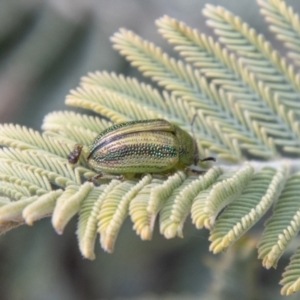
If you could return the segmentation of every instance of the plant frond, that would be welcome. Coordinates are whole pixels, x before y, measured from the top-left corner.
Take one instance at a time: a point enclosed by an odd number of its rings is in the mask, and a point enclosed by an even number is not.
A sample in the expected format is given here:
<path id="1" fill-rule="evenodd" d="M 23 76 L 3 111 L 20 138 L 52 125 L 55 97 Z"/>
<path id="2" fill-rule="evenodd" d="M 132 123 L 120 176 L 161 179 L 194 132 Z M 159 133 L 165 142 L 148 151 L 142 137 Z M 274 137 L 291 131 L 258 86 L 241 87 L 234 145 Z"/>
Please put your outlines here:
<path id="1" fill-rule="evenodd" d="M 68 185 L 65 190 L 60 196 L 57 201 L 52 217 L 52 224 L 54 228 L 58 234 L 62 234 L 65 227 L 71 218 L 79 211 L 81 203 L 89 194 L 93 188 L 94 184 L 90 182 L 86 182 L 80 186 L 72 184 Z"/>
<path id="2" fill-rule="evenodd" d="M 207 189 L 211 185 L 215 182 L 222 172 L 222 171 L 219 167 L 212 168 L 203 175 L 190 177 L 186 178 L 183 182 L 181 182 L 180 186 L 175 188 L 169 196 L 160 213 L 160 232 L 167 238 L 172 238 L 176 236 L 183 237 L 183 226 L 186 218 L 190 213 L 192 204 L 196 196 L 202 191 Z"/>
<path id="3" fill-rule="evenodd" d="M 222 175 L 219 173 L 215 179 L 214 184 L 197 195 L 193 202 L 193 205 L 191 209 L 191 213 L 193 222 L 198 229 L 203 228 L 204 225 L 208 229 L 212 228 L 219 213 L 223 208 L 238 198 L 243 190 L 248 184 L 252 177 L 254 170 L 250 165 L 246 164 L 246 165 L 236 171 L 226 172 Z"/>
<path id="4" fill-rule="evenodd" d="M 53 212 L 54 208 L 56 204 L 56 200 L 60 197 L 63 192 L 63 190 L 62 189 L 58 189 L 47 193 L 41 196 L 35 201 L 31 203 L 24 208 L 22 212 L 22 216 L 25 221 L 28 225 L 33 225 L 34 222 L 42 218 L 50 216 Z"/>
<path id="5" fill-rule="evenodd" d="M 108 241 L 106 234 L 107 227 L 111 224 L 112 220 L 115 215 L 116 211 L 120 207 L 119 205 L 122 200 L 122 197 L 134 187 L 137 182 L 136 180 L 128 180 L 124 182 L 115 181 L 116 183 L 111 190 L 107 192 L 106 196 L 101 205 L 101 210 L 97 216 L 98 220 L 98 230 L 101 236 L 101 243 L 103 248 L 108 250 L 113 248 L 113 242 Z M 128 207 L 123 207 L 122 216 L 120 220 L 121 225 L 126 216 L 127 211 Z M 124 213 L 125 216 L 123 217 Z"/>
<path id="6" fill-rule="evenodd" d="M 138 182 L 133 181 L 129 182 L 130 187 L 125 189 L 126 193 L 122 193 L 119 197 L 119 201 L 115 201 L 111 204 L 106 200 L 103 206 L 103 210 L 109 213 L 106 215 L 107 220 L 105 225 L 101 224 L 101 218 L 100 213 L 98 219 L 99 230 L 101 234 L 101 244 L 103 249 L 109 252 L 113 252 L 115 242 L 119 231 L 121 226 L 128 214 L 129 209 L 129 205 L 131 201 L 144 187 L 150 183 L 152 179 L 152 175 L 146 175 Z M 153 225 L 151 229 L 153 231 Z"/>
<path id="7" fill-rule="evenodd" d="M 262 238 L 258 245 L 258 252 L 263 264 L 267 268 L 276 267 L 279 259 L 285 250 L 288 244 L 298 233 L 300 229 L 300 211 L 299 196 L 300 188 L 299 186 L 300 174 L 298 173 L 291 176 L 288 180 L 274 208 L 274 213 L 267 221 L 265 225 L 266 227 L 263 233 Z"/>
<path id="8" fill-rule="evenodd" d="M 156 22 L 159 27 L 160 32 L 170 43 L 175 45 L 175 50 L 177 50 L 186 61 L 190 62 L 216 84 L 220 86 L 223 101 L 219 105 L 245 126 L 247 131 L 251 131 L 248 134 L 250 142 L 241 144 L 246 149 L 250 149 L 261 143 L 259 140 L 266 141 L 274 138 L 274 143 L 281 146 L 290 145 L 294 149 L 293 152 L 299 153 L 300 139 L 299 130 L 297 126 L 298 122 L 292 118 L 285 115 L 285 110 L 276 102 L 274 102 L 268 86 L 249 72 L 245 66 L 232 54 L 229 55 L 228 51 L 218 43 L 215 43 L 212 38 L 200 33 L 195 29 L 189 27 L 183 23 L 169 17 L 165 16 Z M 264 135 L 261 133 L 261 129 L 257 131 L 255 127 L 263 128 Z M 291 152 L 291 148 L 282 147 L 286 151 Z M 227 105 L 230 98 L 233 105 Z M 283 118 L 278 118 L 278 112 Z M 295 134 L 290 134 L 292 129 Z"/>
<path id="9" fill-rule="evenodd" d="M 1 185 L 0 190 L 1 195 L 5 196 L 11 199 L 18 200 L 24 197 L 29 197 L 30 195 L 28 189 L 21 184 L 15 183 L 7 182 L 4 180 Z"/>
<path id="10" fill-rule="evenodd" d="M 0 149 L 0 160 L 14 167 L 25 169 L 27 169 L 31 172 L 36 173 L 43 177 L 45 176 L 50 183 L 63 187 L 71 183 L 81 184 L 82 180 L 82 176 L 86 176 L 91 173 L 96 174 L 87 169 L 80 167 L 75 167 L 70 165 L 67 160 L 53 155 L 53 154 L 42 151 L 30 150 L 22 151 L 18 149 L 10 148 Z M 28 173 L 23 172 L 17 176 L 25 180 L 27 179 Z"/>
<path id="11" fill-rule="evenodd" d="M 67 97 L 66 104 L 73 105 L 83 108 L 89 109 L 102 114 L 111 119 L 117 122 L 122 122 L 130 120 L 141 119 L 164 118 L 190 131 L 190 128 L 185 125 L 190 122 L 193 116 L 191 112 L 197 113 L 197 110 L 190 106 L 186 101 L 164 92 L 164 101 L 157 101 L 157 91 L 151 89 L 147 86 L 142 84 L 136 88 L 137 85 L 134 79 L 129 78 L 117 77 L 112 73 L 111 78 L 114 84 L 114 89 L 105 87 L 102 90 L 101 85 L 97 87 L 85 84 L 80 88 L 73 92 Z M 205 149 L 209 148 L 213 151 L 219 152 L 220 157 L 230 160 L 237 160 L 240 156 L 240 150 L 233 146 L 229 139 L 225 140 L 231 149 L 226 149 L 223 143 L 216 141 L 216 139 L 209 131 L 204 124 L 206 123 L 206 116 L 200 116 L 195 124 L 195 128 L 194 132 L 198 141 L 201 145 L 200 147 Z M 141 94 L 141 89 L 144 93 L 149 90 L 149 94 L 145 101 L 138 98 Z M 90 74 L 84 81 L 88 81 L 91 76 L 92 79 L 100 77 L 101 74 Z M 211 120 L 212 126 L 216 132 L 216 127 L 213 120 Z M 109 74 L 105 73 L 104 75 L 106 79 L 110 79 Z M 221 133 L 217 136 L 224 140 Z M 150 101 L 151 97 L 156 100 Z M 121 86 L 122 90 L 116 88 Z M 127 90 L 131 91 L 129 96 Z"/>
<path id="12" fill-rule="evenodd" d="M 92 260 L 95 259 L 94 247 L 97 235 L 97 217 L 101 208 L 102 202 L 103 197 L 104 199 L 105 191 L 108 185 L 102 185 L 99 187 L 95 187 L 82 202 L 79 212 L 79 218 L 77 228 L 77 235 L 79 244 L 79 248 L 83 256 L 84 257 Z M 115 184 L 112 181 L 111 184 Z"/>
<path id="13" fill-rule="evenodd" d="M 294 255 L 291 257 L 289 265 L 286 268 L 282 276 L 280 283 L 283 286 L 281 290 L 281 294 L 284 295 L 290 295 L 294 293 L 300 289 L 300 246 L 296 251 Z"/>
<path id="14" fill-rule="evenodd" d="M 133 228 L 136 232 L 140 236 L 142 240 L 150 240 L 152 237 L 153 223 L 154 225 L 153 215 L 151 215 L 147 209 L 148 207 L 149 196 L 151 195 L 151 190 L 162 184 L 163 180 L 155 178 L 150 182 L 145 184 L 130 203 L 129 208 L 129 212 L 131 219 L 134 224 Z"/>
<path id="15" fill-rule="evenodd" d="M 88 115 L 81 113 L 77 113 L 70 111 L 56 111 L 46 115 L 43 121 L 42 129 L 46 131 L 52 131 L 56 132 L 63 133 L 66 125 L 74 127 L 78 127 L 84 129 L 89 130 L 97 134 L 107 128 L 113 125 L 113 123 L 104 119 L 97 117 Z"/>
<path id="16" fill-rule="evenodd" d="M 234 242 L 244 233 L 256 223 L 266 212 L 279 195 L 287 177 L 288 168 L 283 166 L 277 170 L 272 168 L 264 168 L 253 177 L 249 184 L 244 190 L 239 198 L 226 208 L 225 210 L 217 220 L 214 227 L 211 231 L 209 240 L 211 241 L 210 250 L 216 253 L 221 251 L 226 248 Z"/>
<path id="17" fill-rule="evenodd" d="M 299 40 L 300 36 L 300 23 L 298 14 L 294 13 L 293 8 L 287 5 L 284 1 L 278 0 L 258 0 L 257 2 L 261 7 L 260 12 L 264 15 L 267 22 L 271 24 L 269 29 L 274 32 L 279 40 L 283 41 L 286 47 L 292 50 L 292 51 L 288 53 L 288 56 L 293 59 L 296 64 L 300 65 L 300 44 Z"/>
<path id="18" fill-rule="evenodd" d="M 151 214 L 152 224 L 154 224 L 156 217 L 158 213 L 163 207 L 165 204 L 166 200 L 170 197 L 172 193 L 176 188 L 180 187 L 182 183 L 186 180 L 187 176 L 185 172 L 181 171 L 179 171 L 174 174 L 170 176 L 160 185 L 152 189 L 150 196 L 149 203 L 148 201 L 147 211 Z"/>
<path id="19" fill-rule="evenodd" d="M 3 182 L 8 182 L 12 184 L 17 184 L 24 187 L 29 194 L 30 195 L 40 195 L 46 192 L 51 190 L 51 186 L 46 176 L 36 173 L 29 169 L 21 166 L 17 162 L 16 164 L 3 161 L 2 162 L 0 157 L 0 167 L 1 171 L 0 180 Z"/>
<path id="20" fill-rule="evenodd" d="M 11 222 L 20 223 L 24 223 L 23 212 L 24 209 L 29 205 L 35 202 L 38 198 L 38 196 L 34 196 L 28 197 L 29 196 L 25 196 L 23 197 L 17 201 L 11 202 L 7 204 L 0 207 L 0 225 Z"/>
<path id="21" fill-rule="evenodd" d="M 164 92 L 162 97 L 158 91 L 150 86 L 143 83 L 139 83 L 135 78 L 125 77 L 114 73 L 100 72 L 96 72 L 94 73 L 89 73 L 88 76 L 82 78 L 81 87 L 86 91 L 93 89 L 100 92 L 107 92 L 110 97 L 117 97 L 120 101 L 120 105 L 111 104 L 100 96 L 96 98 L 93 98 L 93 101 L 109 106 L 113 109 L 131 119 L 147 119 L 164 117 L 175 124 L 182 126 L 186 126 L 186 123 L 190 122 L 193 116 L 189 110 L 189 115 L 183 114 L 181 109 L 174 109 L 175 104 L 180 105 L 185 113 L 189 108 L 184 107 L 184 102 L 169 95 L 168 93 Z M 132 116 L 123 102 L 129 103 L 132 106 L 138 106 L 144 116 Z M 72 101 L 73 98 L 70 94 L 67 98 L 67 104 Z M 88 97 L 83 96 L 87 101 Z"/>
<path id="22" fill-rule="evenodd" d="M 50 140 L 47 136 L 43 135 L 38 132 L 28 128 L 17 125 L 9 124 L 0 124 L 0 143 L 5 146 L 10 147 L 16 148 L 22 150 L 36 150 L 36 152 L 47 152 L 48 155 L 57 156 L 64 158 L 69 154 L 71 148 L 66 145 L 55 140 Z"/>
<path id="23" fill-rule="evenodd" d="M 50 191 L 40 196 L 30 196 L 26 195 L 16 201 L 11 201 L 5 204 L 0 207 L 0 228 L 3 227 L 10 226 L 12 221 L 15 225 L 19 224 L 23 224 L 25 222 L 29 225 L 33 225 L 34 221 L 38 220 L 51 215 L 53 211 L 56 201 L 63 191 L 61 189 L 53 191 Z"/>
<path id="24" fill-rule="evenodd" d="M 99 118 L 83 114 L 75 113 L 71 111 L 57 111 L 49 114 L 45 116 L 43 124 L 42 129 L 46 131 L 45 135 L 49 136 L 53 136 L 56 132 L 61 140 L 63 136 L 70 139 L 75 143 L 81 143 L 87 147 L 91 142 L 100 132 L 109 127 L 114 123 Z"/>
<path id="25" fill-rule="evenodd" d="M 283 105 L 288 111 L 285 115 L 293 114 L 300 115 L 300 108 L 296 100 L 300 89 L 300 78 L 292 66 L 287 64 L 286 60 L 279 55 L 277 51 L 273 50 L 270 44 L 266 41 L 262 35 L 258 35 L 255 30 L 251 28 L 239 18 L 233 15 L 228 11 L 220 6 L 216 7 L 211 5 L 207 5 L 203 12 L 209 19 L 207 23 L 214 28 L 216 33 L 220 36 L 220 41 L 224 43 L 228 48 L 233 50 L 241 56 L 241 60 L 247 67 L 258 79 L 263 81 L 269 88 L 278 104 L 278 106 Z"/>
<path id="26" fill-rule="evenodd" d="M 233 151 L 236 147 L 233 145 L 237 139 L 251 138 L 251 135 L 245 127 L 219 106 L 220 100 L 215 100 L 220 96 L 216 90 L 216 86 L 212 83 L 208 84 L 206 78 L 200 75 L 198 71 L 193 69 L 188 65 L 184 65 L 182 61 L 176 61 L 170 58 L 157 47 L 152 44 L 145 41 L 133 33 L 122 29 L 112 39 L 117 50 L 142 71 L 145 76 L 149 76 L 163 86 L 173 94 L 188 102 L 189 106 L 201 111 L 201 113 L 206 120 L 206 124 L 209 125 L 209 129 L 214 133 L 214 137 L 220 140 Z M 261 156 L 273 156 L 274 147 L 270 143 L 272 144 L 270 139 L 264 139 L 265 146 L 264 150 L 256 151 L 256 154 L 260 153 Z M 253 126 L 256 134 L 262 135 L 264 132 L 257 128 L 257 121 Z M 241 153 L 235 153 L 238 159 Z M 266 117 L 261 116 L 262 120 Z M 251 117 L 251 111 L 248 115 Z"/>
<path id="27" fill-rule="evenodd" d="M 147 118 L 145 110 L 142 105 L 130 102 L 130 100 L 125 99 L 106 90 L 91 88 L 90 86 L 85 88 L 79 88 L 75 91 L 71 91 L 66 100 L 66 104 L 83 108 L 92 110 L 97 113 L 101 114 L 109 118 L 115 122 L 120 123 L 128 121 L 132 119 L 143 119 Z M 125 114 L 121 113 L 127 109 L 128 109 L 130 116 L 128 118 Z"/>
<path id="28" fill-rule="evenodd" d="M 88 76 L 83 77 L 81 81 L 81 87 L 93 87 L 96 89 L 107 90 L 114 94 L 119 95 L 123 98 L 126 98 L 130 99 L 138 104 L 143 103 L 147 105 L 147 107 L 152 108 L 155 112 L 156 108 L 159 112 L 167 110 L 167 107 L 165 103 L 158 90 L 153 88 L 152 86 L 138 81 L 137 79 L 115 74 L 116 73 L 100 72 L 99 71 L 94 73 L 89 73 Z"/>

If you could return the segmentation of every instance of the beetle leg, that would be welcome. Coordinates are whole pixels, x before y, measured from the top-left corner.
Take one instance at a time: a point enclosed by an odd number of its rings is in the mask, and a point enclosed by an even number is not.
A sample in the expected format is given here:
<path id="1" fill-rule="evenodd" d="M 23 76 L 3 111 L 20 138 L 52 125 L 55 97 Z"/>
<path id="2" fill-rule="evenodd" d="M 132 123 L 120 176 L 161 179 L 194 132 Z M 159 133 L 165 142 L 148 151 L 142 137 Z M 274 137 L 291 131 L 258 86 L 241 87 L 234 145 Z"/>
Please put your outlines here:
<path id="1" fill-rule="evenodd" d="M 90 182 L 95 183 L 98 179 L 102 178 L 103 179 L 116 179 L 122 181 L 124 181 L 125 178 L 124 175 L 115 175 L 99 173 L 95 175 L 89 179 L 88 178 L 88 182 Z"/>
<path id="2" fill-rule="evenodd" d="M 200 175 L 205 173 L 207 171 L 203 170 L 197 170 L 190 167 L 186 167 L 184 170 L 186 174 L 195 174 Z"/>
<path id="3" fill-rule="evenodd" d="M 170 172 L 166 173 L 147 173 L 149 174 L 153 177 L 151 178 L 161 179 L 163 179 L 161 180 L 165 179 L 175 173 L 173 172 Z"/>
<path id="4" fill-rule="evenodd" d="M 202 158 L 201 162 L 208 161 L 212 161 L 216 162 L 216 158 L 212 157 L 207 157 L 203 159 Z"/>
<path id="5" fill-rule="evenodd" d="M 103 177 L 103 175 L 104 174 L 100 173 L 95 175 L 89 179 L 88 178 L 88 182 L 90 182 L 95 183 L 96 179 L 97 181 L 98 179 Z"/>
<path id="6" fill-rule="evenodd" d="M 125 179 L 124 175 L 118 175 L 114 177 L 116 178 L 115 179 L 122 181 L 126 180 Z"/>

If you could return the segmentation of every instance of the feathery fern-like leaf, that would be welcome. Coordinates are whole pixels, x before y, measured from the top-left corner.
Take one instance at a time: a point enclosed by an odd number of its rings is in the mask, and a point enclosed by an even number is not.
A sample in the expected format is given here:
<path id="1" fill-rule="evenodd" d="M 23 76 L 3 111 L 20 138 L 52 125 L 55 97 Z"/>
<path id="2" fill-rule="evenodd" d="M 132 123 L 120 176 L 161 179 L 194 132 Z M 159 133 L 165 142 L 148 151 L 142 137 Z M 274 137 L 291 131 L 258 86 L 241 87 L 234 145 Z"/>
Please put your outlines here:
<path id="1" fill-rule="evenodd" d="M 134 79 L 126 78 L 128 85 L 127 89 L 124 88 L 124 77 L 118 77 L 114 74 L 111 74 L 111 80 L 115 84 L 111 85 L 109 90 L 106 86 L 100 89 L 101 86 L 97 89 L 93 86 L 88 85 L 84 82 L 88 81 L 89 77 L 85 78 L 81 88 L 71 92 L 66 101 L 67 104 L 86 108 L 102 114 L 111 119 L 117 122 L 124 122 L 130 120 L 140 119 L 165 118 L 178 125 L 182 126 L 185 130 L 190 131 L 190 126 L 187 126 L 197 111 L 186 102 L 173 96 L 164 93 L 164 99 L 157 97 L 157 91 L 152 89 L 148 86 L 142 84 L 138 85 Z M 214 142 L 214 138 L 203 123 L 203 117 L 200 116 L 194 124 L 194 133 L 197 138 L 201 148 L 206 148 L 210 147 L 212 151 L 218 152 L 220 156 L 225 159 L 234 160 L 238 159 L 228 150 L 224 149 L 224 145 Z M 97 76 L 92 76 L 92 79 L 100 77 L 108 78 L 110 74 L 104 73 L 105 74 L 97 73 Z M 140 98 L 141 92 L 149 91 L 146 100 Z M 231 151 L 240 156 L 238 148 L 231 145 Z M 175 104 L 177 109 L 172 108 Z M 119 87 L 123 85 L 123 90 Z M 130 88 L 130 94 L 127 93 Z"/>
<path id="2" fill-rule="evenodd" d="M 299 187 L 300 174 L 298 173 L 291 176 L 288 180 L 274 208 L 274 214 L 268 220 L 265 225 L 266 227 L 261 240 L 258 245 L 259 258 L 263 258 L 263 265 L 267 268 L 276 267 L 277 262 L 291 240 L 291 239 L 297 235 L 300 229 L 300 206 L 299 197 L 300 185 Z"/>
<path id="3" fill-rule="evenodd" d="M 275 32 L 277 38 L 285 43 L 283 44 L 292 51 L 288 53 L 288 56 L 293 59 L 296 64 L 300 65 L 300 40 L 299 42 L 300 34 L 300 25 L 299 16 L 293 11 L 292 7 L 288 6 L 284 1 L 278 0 L 267 0 L 269 1 L 262 0 L 258 0 L 258 3 L 261 7 L 260 12 L 264 15 L 267 22 L 270 23 L 270 30 Z"/>
<path id="4" fill-rule="evenodd" d="M 219 213 L 222 209 L 236 199 L 242 191 L 248 184 L 254 172 L 253 168 L 249 165 L 246 165 L 240 169 L 236 171 L 227 172 L 223 174 L 219 173 L 218 177 L 214 178 L 214 184 L 197 195 L 193 202 L 193 205 L 191 210 L 192 218 L 193 222 L 198 229 L 202 228 L 204 226 L 209 229 L 212 228 Z M 213 169 L 212 169 L 206 174 L 208 175 Z"/>
<path id="5" fill-rule="evenodd" d="M 286 179 L 288 168 L 283 166 L 277 170 L 270 168 L 264 168 L 254 176 L 239 198 L 226 208 L 216 222 L 215 225 L 211 231 L 209 240 L 211 241 L 210 250 L 216 253 L 221 251 L 226 248 L 239 238 L 239 237 L 256 223 L 266 212 L 271 205 L 276 199 L 280 193 Z"/>
<path id="6" fill-rule="evenodd" d="M 129 205 L 131 201 L 139 192 L 141 190 L 148 184 L 149 184 L 152 178 L 150 175 L 146 175 L 137 183 L 133 181 L 131 184 L 132 188 L 128 189 L 122 196 L 118 202 L 114 202 L 117 204 L 111 211 L 110 219 L 106 222 L 105 230 L 103 233 L 103 239 L 101 236 L 101 244 L 104 249 L 109 252 L 113 252 L 115 242 L 119 231 L 121 227 L 123 222 L 127 216 L 129 211 Z M 98 218 L 100 224 L 100 218 L 101 220 L 100 214 Z"/>
<path id="7" fill-rule="evenodd" d="M 290 295 L 294 293 L 300 289 L 300 247 L 299 247 L 296 252 L 291 258 L 290 263 L 285 270 L 285 271 L 282 276 L 282 280 L 280 282 L 281 285 L 283 285 L 281 292 L 282 295 Z"/>
<path id="8" fill-rule="evenodd" d="M 225 44 L 228 48 L 233 50 L 240 56 L 242 61 L 247 67 L 259 79 L 266 83 L 276 106 L 278 115 L 290 123 L 290 127 L 299 138 L 299 129 L 295 123 L 300 114 L 300 110 L 299 104 L 295 101 L 298 97 L 300 89 L 300 78 L 292 66 L 287 64 L 286 60 L 279 55 L 264 38 L 262 35 L 257 35 L 254 29 L 251 29 L 248 24 L 243 23 L 241 19 L 233 15 L 228 11 L 221 7 L 216 7 L 211 5 L 207 5 L 203 12 L 205 16 L 209 17 L 208 24 L 214 28 L 216 33 L 220 36 L 220 41 Z M 295 152 L 298 150 L 293 148 Z"/>
<path id="9" fill-rule="evenodd" d="M 235 120 L 231 118 L 226 111 L 222 110 L 217 106 L 220 100 L 216 99 L 219 96 L 213 83 L 209 84 L 205 77 L 201 76 L 197 70 L 193 70 L 190 65 L 186 65 L 181 61 L 177 61 L 170 58 L 157 47 L 143 40 L 132 32 L 123 29 L 116 33 L 113 38 L 114 46 L 123 55 L 146 76 L 150 76 L 162 86 L 171 92 L 174 96 L 182 98 L 189 106 L 194 108 L 200 115 L 200 120 L 204 119 L 210 130 L 213 134 L 213 140 L 211 146 L 222 144 L 223 148 L 228 148 L 232 153 L 232 157 L 234 154 L 234 159 L 240 158 L 240 154 L 234 145 L 234 139 L 226 138 L 226 131 L 222 132 L 222 128 L 228 128 L 229 131 L 233 131 L 238 136 L 243 129 Z M 207 133 L 201 135 L 200 142 L 207 139 Z M 195 133 L 198 133 L 197 128 L 195 128 Z"/>
<path id="10" fill-rule="evenodd" d="M 256 152 L 260 151 L 264 151 L 261 144 L 262 141 L 268 145 L 267 140 L 274 139 L 273 143 L 284 147 L 288 145 L 296 149 L 299 148 L 299 130 L 293 135 L 290 131 L 294 129 L 292 124 L 285 119 L 280 119 L 275 114 L 281 109 L 274 104 L 271 93 L 267 92 L 270 88 L 262 80 L 258 80 L 255 75 L 248 70 L 233 54 L 229 55 L 227 50 L 223 48 L 211 38 L 192 29 L 183 23 L 165 16 L 157 22 L 162 34 L 170 43 L 175 44 L 175 48 L 187 61 L 192 63 L 196 67 L 216 84 L 220 86 L 220 90 L 223 96 L 223 100 L 219 105 L 228 110 L 230 114 L 245 126 L 241 139 L 244 143 L 241 145 L 246 149 L 257 147 Z M 256 126 L 263 127 L 264 131 L 257 131 Z M 234 105 L 228 105 L 229 98 L 234 103 Z M 248 138 L 248 144 L 244 142 L 246 135 Z M 270 151 L 275 147 L 269 145 Z M 263 135 L 267 135 L 266 139 Z"/>

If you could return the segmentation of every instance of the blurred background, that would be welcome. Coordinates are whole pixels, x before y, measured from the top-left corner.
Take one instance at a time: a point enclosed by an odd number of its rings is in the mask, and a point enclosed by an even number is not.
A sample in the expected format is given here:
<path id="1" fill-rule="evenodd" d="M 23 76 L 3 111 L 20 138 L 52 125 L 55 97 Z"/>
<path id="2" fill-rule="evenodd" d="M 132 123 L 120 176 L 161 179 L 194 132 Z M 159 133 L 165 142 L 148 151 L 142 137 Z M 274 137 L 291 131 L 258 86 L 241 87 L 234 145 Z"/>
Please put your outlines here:
<path id="1" fill-rule="evenodd" d="M 208 252 L 207 232 L 196 230 L 187 219 L 184 239 L 166 240 L 160 236 L 157 229 L 151 242 L 142 242 L 132 229 L 131 221 L 127 220 L 121 230 L 113 254 L 106 254 L 97 243 L 95 262 L 82 259 L 76 240 L 76 222 L 75 217 L 62 236 L 58 236 L 52 228 L 50 219 L 39 221 L 33 227 L 23 226 L 0 237 L 0 300 L 87 299 L 263 299 L 281 299 L 279 281 L 289 254 L 280 260 L 277 270 L 264 270 L 257 258 L 255 244 L 262 229 L 263 221 L 243 239 L 228 251 L 216 256 Z M 39 130 L 45 115 L 52 111 L 69 109 L 64 104 L 64 100 L 70 89 L 76 88 L 82 75 L 98 70 L 105 70 L 141 78 L 117 52 L 112 49 L 109 38 L 121 27 L 132 30 L 144 38 L 153 42 L 172 55 L 176 55 L 157 32 L 154 21 L 165 14 L 183 21 L 189 25 L 211 35 L 213 31 L 206 26 L 201 12 L 206 3 L 223 6 L 239 16 L 267 38 L 280 53 L 285 54 L 280 44 L 270 33 L 255 1 L 249 0 L 240 1 L 172 0 L 111 0 L 0 0 L 0 122 L 21 124 Z M 287 0 L 296 12 L 300 14 L 300 2 Z M 298 295 L 288 299 L 300 299 Z"/>

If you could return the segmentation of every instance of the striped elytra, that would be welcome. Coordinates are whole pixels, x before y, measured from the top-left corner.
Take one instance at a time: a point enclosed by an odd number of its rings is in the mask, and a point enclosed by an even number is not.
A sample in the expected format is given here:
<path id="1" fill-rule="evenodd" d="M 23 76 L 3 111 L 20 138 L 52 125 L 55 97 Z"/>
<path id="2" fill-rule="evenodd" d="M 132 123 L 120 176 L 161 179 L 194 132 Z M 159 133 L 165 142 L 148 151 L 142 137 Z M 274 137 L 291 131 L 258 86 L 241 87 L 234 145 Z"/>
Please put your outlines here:
<path id="1" fill-rule="evenodd" d="M 197 164 L 199 160 L 198 148 L 195 139 L 185 131 L 165 120 L 161 119 L 134 121 L 114 125 L 108 128 L 98 135 L 89 148 L 89 154 L 87 158 L 88 163 L 97 173 L 118 174 L 154 173 L 171 172 L 178 169 L 182 169 L 193 164 Z M 77 162 L 82 146 L 78 143 L 68 157 L 70 163 Z M 215 160 L 210 157 L 203 160 Z"/>

